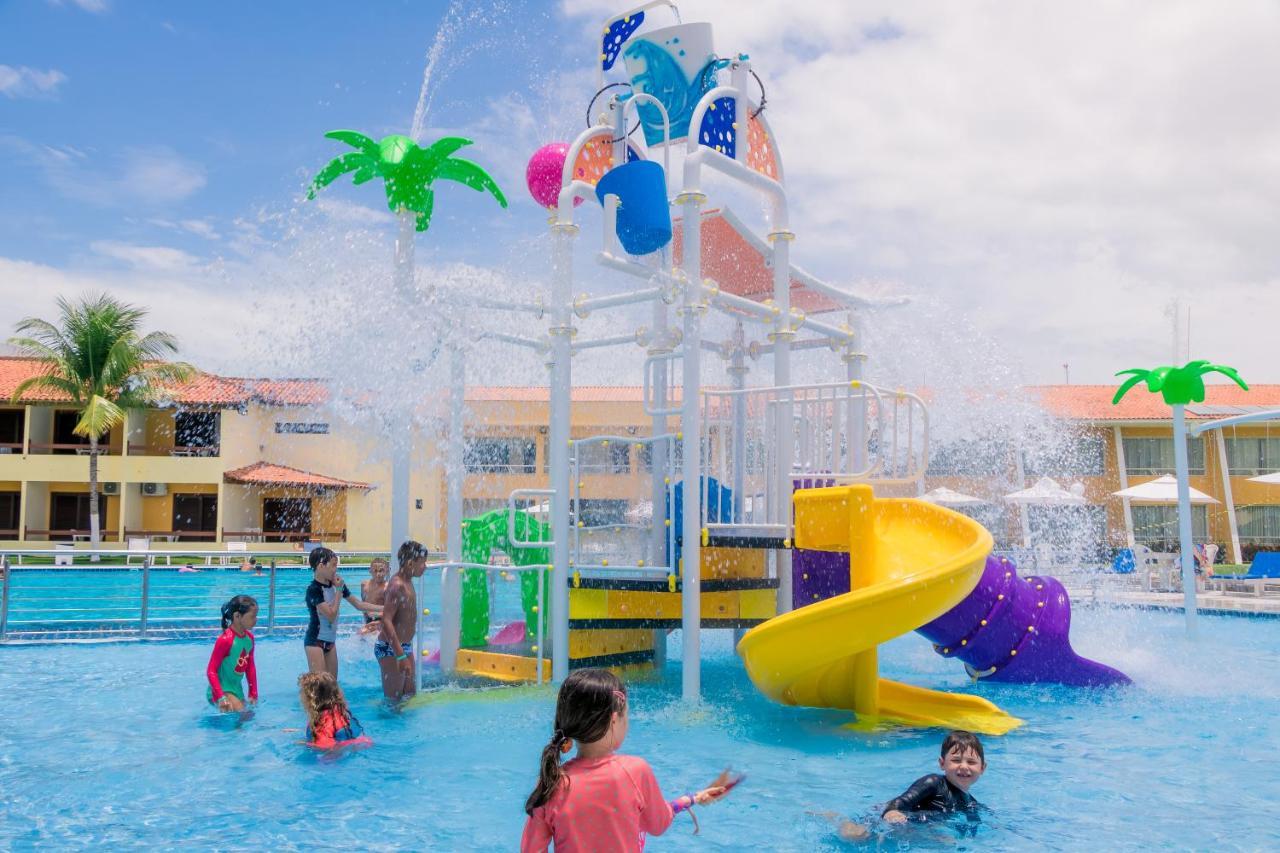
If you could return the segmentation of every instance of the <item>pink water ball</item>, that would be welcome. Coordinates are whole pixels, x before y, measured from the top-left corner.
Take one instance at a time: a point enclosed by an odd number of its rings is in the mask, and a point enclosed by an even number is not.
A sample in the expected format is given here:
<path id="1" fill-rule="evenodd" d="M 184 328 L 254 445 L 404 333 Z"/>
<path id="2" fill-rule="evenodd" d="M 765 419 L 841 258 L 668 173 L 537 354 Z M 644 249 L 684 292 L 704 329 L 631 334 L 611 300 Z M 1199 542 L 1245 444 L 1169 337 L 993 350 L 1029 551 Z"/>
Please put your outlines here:
<path id="1" fill-rule="evenodd" d="M 559 192 L 562 185 L 563 170 L 569 147 L 569 143 L 557 142 L 542 146 L 529 159 L 526 171 L 526 182 L 532 197 L 543 207 L 552 208 L 556 206 Z"/>

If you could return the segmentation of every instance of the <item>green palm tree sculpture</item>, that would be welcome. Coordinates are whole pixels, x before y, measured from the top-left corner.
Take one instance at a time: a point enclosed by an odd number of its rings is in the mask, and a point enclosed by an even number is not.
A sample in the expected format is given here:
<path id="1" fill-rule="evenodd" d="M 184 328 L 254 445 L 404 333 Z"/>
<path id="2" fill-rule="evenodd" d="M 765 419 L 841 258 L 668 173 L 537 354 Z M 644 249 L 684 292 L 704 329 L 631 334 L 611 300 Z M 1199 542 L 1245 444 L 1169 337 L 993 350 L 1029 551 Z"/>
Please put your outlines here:
<path id="1" fill-rule="evenodd" d="M 1232 367 L 1210 363 L 1206 360 L 1193 360 L 1180 367 L 1169 365 L 1148 370 L 1135 368 L 1118 371 L 1117 376 L 1128 376 L 1113 397 L 1112 404 L 1118 404 L 1128 391 L 1143 381 L 1151 393 L 1160 393 L 1165 403 L 1171 406 L 1173 418 L 1173 440 L 1178 493 L 1178 523 L 1187 635 L 1194 638 L 1196 631 L 1196 587 L 1194 571 L 1194 544 L 1191 517 L 1188 456 L 1186 442 L 1185 405 L 1205 401 L 1206 392 L 1203 377 L 1210 373 L 1219 373 L 1229 378 L 1244 390 L 1248 390 L 1247 384 Z"/>
<path id="2" fill-rule="evenodd" d="M 1204 401 L 1206 394 L 1203 376 L 1210 373 L 1219 373 L 1228 377 L 1243 389 L 1248 391 L 1248 386 L 1233 367 L 1213 364 L 1206 360 L 1194 360 L 1181 367 L 1169 366 L 1160 366 L 1150 370 L 1136 368 L 1119 371 L 1116 376 L 1131 375 L 1117 390 L 1112 400 L 1113 404 L 1118 404 L 1128 391 L 1141 382 L 1146 382 L 1148 391 L 1152 393 L 1161 393 L 1165 403 L 1172 406 Z"/>
<path id="3" fill-rule="evenodd" d="M 43 361 L 46 370 L 21 382 L 13 391 L 11 403 L 19 403 L 30 390 L 42 390 L 63 397 L 75 406 L 79 417 L 73 433 L 89 439 L 89 488 L 91 547 L 96 550 L 100 543 L 98 480 L 99 440 L 125 419 L 126 410 L 155 404 L 166 398 L 165 384 L 187 380 L 194 370 L 188 364 L 163 360 L 177 352 L 176 338 L 164 332 L 141 333 L 140 327 L 147 311 L 103 295 L 72 302 L 62 297 L 57 300 L 60 316 L 57 324 L 33 317 L 20 321 L 8 343 L 24 355 Z"/>
<path id="4" fill-rule="evenodd" d="M 378 142 L 356 131 L 335 129 L 324 136 L 346 143 L 357 150 L 335 157 L 314 177 L 306 198 L 314 199 L 317 192 L 344 174 L 353 173 L 353 184 L 360 185 L 376 177 L 383 179 L 389 209 L 395 213 L 410 211 L 415 214 L 417 232 L 427 230 L 434 208 L 433 182 L 444 179 L 459 182 L 478 191 L 488 191 L 504 209 L 508 203 L 494 179 L 478 165 L 468 160 L 451 156 L 459 149 L 473 143 L 461 137 L 444 137 L 424 148 L 405 135 L 388 135 Z"/>

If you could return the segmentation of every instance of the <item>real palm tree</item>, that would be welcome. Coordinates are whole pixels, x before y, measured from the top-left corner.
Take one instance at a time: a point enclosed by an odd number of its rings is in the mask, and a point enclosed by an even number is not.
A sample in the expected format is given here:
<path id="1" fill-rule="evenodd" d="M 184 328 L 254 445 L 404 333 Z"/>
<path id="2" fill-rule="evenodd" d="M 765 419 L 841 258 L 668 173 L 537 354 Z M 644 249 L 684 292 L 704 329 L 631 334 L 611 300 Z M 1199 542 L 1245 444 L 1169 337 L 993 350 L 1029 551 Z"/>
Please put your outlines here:
<path id="1" fill-rule="evenodd" d="M 472 141 L 459 137 L 444 137 L 426 147 L 420 146 L 409 137 L 402 135 L 390 135 L 377 142 L 367 136 L 352 130 L 334 130 L 324 136 L 344 142 L 356 149 L 331 160 L 314 178 L 306 196 L 313 200 L 317 192 L 344 174 L 354 172 L 353 184 L 360 185 L 376 177 L 382 178 L 389 208 L 392 212 L 412 211 L 416 216 L 416 231 L 427 231 L 434 208 L 434 181 L 442 179 L 456 181 L 479 191 L 488 191 L 503 208 L 507 208 L 507 200 L 491 176 L 475 163 L 451 155 Z"/>
<path id="2" fill-rule="evenodd" d="M 12 403 L 19 403 L 30 390 L 46 390 L 66 398 L 80 414 L 73 432 L 89 440 L 89 488 L 91 547 L 96 551 L 100 546 L 98 462 L 100 440 L 125 419 L 127 410 L 156 404 L 167 398 L 166 384 L 185 381 L 194 370 L 186 363 L 164 360 L 177 352 L 176 338 L 164 332 L 141 333 L 141 325 L 147 311 L 104 294 L 73 301 L 61 297 L 57 300 L 60 316 L 57 324 L 33 317 L 20 321 L 8 343 L 22 354 L 45 363 L 44 371 L 21 382 L 12 394 Z"/>

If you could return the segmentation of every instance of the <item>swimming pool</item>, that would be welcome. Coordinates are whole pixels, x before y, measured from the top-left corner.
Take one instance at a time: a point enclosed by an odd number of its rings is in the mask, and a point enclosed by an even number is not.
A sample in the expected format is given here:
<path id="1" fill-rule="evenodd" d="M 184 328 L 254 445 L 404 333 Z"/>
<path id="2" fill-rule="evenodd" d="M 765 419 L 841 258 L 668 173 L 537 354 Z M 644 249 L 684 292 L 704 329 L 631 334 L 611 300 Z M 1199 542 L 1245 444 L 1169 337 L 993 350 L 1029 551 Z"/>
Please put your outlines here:
<path id="1" fill-rule="evenodd" d="M 234 729 L 209 713 L 203 699 L 208 642 L 62 644 L 0 647 L 0 684 L 5 720 L 0 729 L 0 787 L 6 802 L 0 821 L 0 848 L 254 847 L 293 850 L 326 847 L 514 850 L 523 824 L 522 806 L 551 725 L 552 689 L 443 690 L 396 717 L 379 709 L 377 676 L 368 639 L 345 635 L 339 642 L 342 681 L 376 746 L 338 761 L 321 761 L 282 729 L 301 725 L 294 684 L 304 658 L 297 637 L 262 640 L 257 653 L 263 701 L 254 719 Z M 1188 849 L 1280 848 L 1280 824 L 1272 816 L 1280 786 L 1274 767 L 1280 736 L 1280 622 L 1205 616 L 1198 644 L 1185 641 L 1181 615 L 1081 608 L 1072 633 L 1078 650 L 1130 672 L 1138 686 L 1108 693 L 979 684 L 977 690 L 1028 721 L 1010 736 L 986 739 L 989 769 L 973 793 L 995 810 L 974 841 L 912 836 L 885 839 L 880 849 Z M 843 850 L 829 823 L 806 813 L 831 810 L 861 816 L 934 766 L 940 732 L 903 730 L 866 734 L 842 729 L 846 714 L 775 706 L 756 694 L 733 655 L 725 631 L 705 634 L 704 703 L 693 708 L 679 702 L 678 635 L 671 639 L 672 660 L 662 674 L 631 676 L 633 719 L 626 749 L 647 757 L 670 796 L 704 783 L 726 764 L 749 774 L 729 802 L 699 811 L 703 832 L 696 838 L 686 817 L 649 845 L 652 850 Z M 886 676 L 941 689 L 966 689 L 964 674 L 912 635 L 882 648 Z"/>

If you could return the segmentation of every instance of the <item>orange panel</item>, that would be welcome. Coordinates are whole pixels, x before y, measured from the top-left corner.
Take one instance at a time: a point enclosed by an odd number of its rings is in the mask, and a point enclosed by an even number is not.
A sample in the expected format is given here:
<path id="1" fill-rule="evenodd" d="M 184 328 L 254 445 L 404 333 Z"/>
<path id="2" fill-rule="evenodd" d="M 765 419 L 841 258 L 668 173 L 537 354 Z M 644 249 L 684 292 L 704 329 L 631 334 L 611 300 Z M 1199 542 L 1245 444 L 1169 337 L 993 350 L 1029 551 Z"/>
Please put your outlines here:
<path id="1" fill-rule="evenodd" d="M 612 146 L 609 136 L 601 135 L 591 139 L 580 151 L 575 161 L 573 179 L 585 182 L 594 186 L 612 166 L 613 157 Z"/>
<path id="2" fill-rule="evenodd" d="M 774 153 L 773 141 L 760 120 L 754 117 L 749 120 L 749 150 L 746 164 L 752 169 L 774 180 L 779 180 L 779 171 L 776 164 Z"/>

